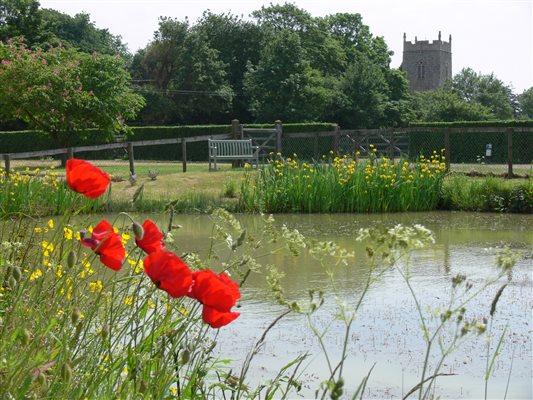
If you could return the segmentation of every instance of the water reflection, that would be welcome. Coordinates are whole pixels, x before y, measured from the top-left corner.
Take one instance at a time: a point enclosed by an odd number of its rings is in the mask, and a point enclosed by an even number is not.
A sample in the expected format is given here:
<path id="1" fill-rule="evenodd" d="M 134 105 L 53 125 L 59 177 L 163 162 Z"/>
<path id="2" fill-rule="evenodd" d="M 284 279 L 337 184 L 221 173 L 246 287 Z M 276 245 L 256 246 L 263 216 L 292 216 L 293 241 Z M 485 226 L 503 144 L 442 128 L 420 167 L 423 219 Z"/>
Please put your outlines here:
<path id="1" fill-rule="evenodd" d="M 336 282 L 340 301 L 352 304 L 360 293 L 367 276 L 363 246 L 354 240 L 360 228 L 380 224 L 422 224 L 435 232 L 436 245 L 414 254 L 411 271 L 413 285 L 424 307 L 433 309 L 445 307 L 451 293 L 450 278 L 458 273 L 466 274 L 476 287 L 494 274 L 495 257 L 492 248 L 508 245 L 524 252 L 524 259 L 516 266 L 513 278 L 499 301 L 492 335 L 497 338 L 507 324 L 508 332 L 489 383 L 489 397 L 503 398 L 513 361 L 507 398 L 532 398 L 532 371 L 531 310 L 533 305 L 532 282 L 533 215 L 478 214 L 455 212 L 434 212 L 378 215 L 281 215 L 276 218 L 278 226 L 284 224 L 318 240 L 332 240 L 356 254 L 355 260 L 349 265 L 336 267 Z M 415 384 L 421 373 L 424 345 L 413 301 L 400 275 L 391 269 L 371 289 L 349 337 L 349 356 L 346 362 L 347 389 L 353 391 L 376 362 L 365 397 L 376 398 L 400 397 Z M 265 346 L 255 360 L 249 375 L 251 385 L 273 377 L 279 369 L 299 354 L 306 352 L 313 354 L 301 379 L 304 385 L 301 396 L 314 398 L 314 390 L 327 375 L 326 365 L 316 339 L 311 335 L 305 319 L 296 314 L 285 317 L 270 333 Z M 241 318 L 220 331 L 218 350 L 223 358 L 232 357 L 234 369 L 238 370 L 246 354 L 267 327 L 283 310 L 271 297 L 263 276 L 258 274 L 250 277 L 242 291 L 243 298 L 240 304 Z M 471 341 L 447 360 L 442 371 L 457 374 L 439 379 L 436 392 L 446 398 L 464 398 L 483 397 L 486 344 L 483 340 Z M 282 285 L 291 299 L 299 300 L 307 298 L 310 287 L 328 290 L 328 281 L 321 266 L 309 256 L 303 254 L 295 259 L 284 255 L 274 255 L 260 261 L 277 265 L 286 274 Z M 183 226 L 174 235 L 175 243 L 170 246 L 178 253 L 194 251 L 204 256 L 209 253 L 212 224 L 208 216 L 178 215 L 175 222 Z M 328 295 L 324 307 L 313 317 L 313 324 L 322 329 L 329 327 L 325 340 L 329 355 L 336 361 L 340 357 L 343 338 L 343 324 L 334 318 L 337 310 L 334 296 Z M 469 306 L 470 317 L 486 316 L 498 287 L 494 287 Z M 259 217 L 246 215 L 238 217 L 251 235 L 259 234 L 262 227 Z M 163 227 L 168 222 L 161 218 L 159 222 Z"/>

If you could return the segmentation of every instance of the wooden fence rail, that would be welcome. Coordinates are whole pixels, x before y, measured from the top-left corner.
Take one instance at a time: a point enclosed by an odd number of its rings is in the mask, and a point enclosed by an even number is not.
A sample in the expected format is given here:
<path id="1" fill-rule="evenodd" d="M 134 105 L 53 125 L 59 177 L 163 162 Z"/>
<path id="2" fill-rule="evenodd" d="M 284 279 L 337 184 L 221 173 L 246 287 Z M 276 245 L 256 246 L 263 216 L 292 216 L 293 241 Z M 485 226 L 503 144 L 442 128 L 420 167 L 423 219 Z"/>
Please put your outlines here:
<path id="1" fill-rule="evenodd" d="M 134 162 L 134 147 L 159 145 L 174 144 L 182 144 L 183 173 L 187 170 L 186 162 L 186 147 L 187 143 L 206 141 L 209 139 L 230 139 L 232 134 L 219 134 L 217 135 L 206 135 L 193 137 L 150 140 L 104 144 L 100 145 L 85 146 L 81 146 L 48 150 L 16 153 L 5 153 L 1 155 L 4 160 L 6 173 L 9 174 L 11 167 L 11 160 L 28 158 L 43 157 L 66 154 L 68 158 L 73 158 L 74 154 L 80 152 L 88 152 L 122 148 L 127 151 L 130 165 L 130 173 L 135 175 Z"/>
<path id="2" fill-rule="evenodd" d="M 418 127 L 375 129 L 360 129 L 342 130 L 337 124 L 332 131 L 286 133 L 282 131 L 282 125 L 280 121 L 276 121 L 276 129 L 250 128 L 245 128 L 246 132 L 261 134 L 275 132 L 275 148 L 281 152 L 281 140 L 300 139 L 314 140 L 314 152 L 318 153 L 318 142 L 320 138 L 332 137 L 332 149 L 335 153 L 339 153 L 339 139 L 343 137 L 356 138 L 359 144 L 363 138 L 374 137 L 391 138 L 387 141 L 391 154 L 395 145 L 394 137 L 433 133 L 443 134 L 443 138 L 446 160 L 446 167 L 449 171 L 451 155 L 453 151 L 453 144 L 451 144 L 451 135 L 465 133 L 499 133 L 506 136 L 507 146 L 507 164 L 508 176 L 513 177 L 513 133 L 533 133 L 533 127 L 511 127 L 507 126 L 495 127 Z M 232 132 L 225 134 L 151 140 L 146 140 L 86 146 L 79 146 L 66 148 L 15 153 L 0 153 L 1 157 L 4 161 L 6 172 L 10 173 L 12 159 L 43 157 L 66 154 L 68 158 L 72 158 L 75 153 L 107 150 L 124 148 L 128 154 L 131 174 L 135 174 L 134 155 L 134 148 L 142 146 L 167 145 L 178 144 L 182 145 L 182 168 L 185 173 L 187 169 L 187 144 L 197 142 L 208 141 L 208 139 L 234 139 L 239 132 L 242 136 L 242 127 L 237 119 L 232 124 Z M 533 148 L 531 151 L 533 160 Z"/>

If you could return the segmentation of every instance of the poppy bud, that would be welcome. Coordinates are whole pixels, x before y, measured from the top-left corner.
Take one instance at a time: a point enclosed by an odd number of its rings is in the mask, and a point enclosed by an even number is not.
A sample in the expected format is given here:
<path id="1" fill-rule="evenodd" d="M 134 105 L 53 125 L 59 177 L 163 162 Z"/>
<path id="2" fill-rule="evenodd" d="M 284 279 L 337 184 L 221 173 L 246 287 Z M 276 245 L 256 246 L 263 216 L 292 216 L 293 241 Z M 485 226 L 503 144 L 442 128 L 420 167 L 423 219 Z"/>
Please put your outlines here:
<path id="1" fill-rule="evenodd" d="M 62 378 L 65 382 L 69 382 L 72 378 L 72 369 L 68 362 L 62 365 L 61 372 L 61 376 Z"/>
<path id="2" fill-rule="evenodd" d="M 8 280 L 8 284 L 10 288 L 14 289 L 16 287 L 17 283 L 16 279 L 12 276 L 10 276 Z"/>
<path id="3" fill-rule="evenodd" d="M 183 364 L 187 364 L 189 362 L 190 358 L 190 351 L 186 349 L 182 351 L 181 356 L 181 363 Z"/>
<path id="4" fill-rule="evenodd" d="M 137 222 L 133 222 L 132 224 L 132 228 L 136 238 L 139 240 L 142 240 L 144 235 L 144 230 L 142 226 L 138 223 Z"/>
<path id="5" fill-rule="evenodd" d="M 79 308 L 76 307 L 73 311 L 71 315 L 71 321 L 75 324 L 79 321 L 81 317 L 81 313 L 79 309 Z"/>
<path id="6" fill-rule="evenodd" d="M 44 373 L 40 372 L 39 373 L 37 376 L 36 380 L 40 386 L 45 386 L 47 382 L 46 381 L 46 377 Z"/>
<path id="7" fill-rule="evenodd" d="M 72 250 L 68 253 L 67 260 L 67 266 L 70 268 L 74 267 L 77 261 L 77 257 L 76 253 Z"/>
<path id="8" fill-rule="evenodd" d="M 28 329 L 27 330 L 26 328 L 22 330 L 19 335 L 22 345 L 25 346 L 28 344 L 31 338 L 31 334 Z"/>
<path id="9" fill-rule="evenodd" d="M 147 384 L 145 380 L 143 379 L 141 379 L 139 389 L 139 393 L 145 393 L 147 389 Z"/>
<path id="10" fill-rule="evenodd" d="M 109 332 L 109 328 L 107 324 L 108 323 L 104 323 L 100 331 L 101 336 L 105 339 L 108 336 Z"/>
<path id="11" fill-rule="evenodd" d="M 12 277 L 18 282 L 21 278 L 22 274 L 22 272 L 19 266 L 13 266 L 11 272 Z"/>

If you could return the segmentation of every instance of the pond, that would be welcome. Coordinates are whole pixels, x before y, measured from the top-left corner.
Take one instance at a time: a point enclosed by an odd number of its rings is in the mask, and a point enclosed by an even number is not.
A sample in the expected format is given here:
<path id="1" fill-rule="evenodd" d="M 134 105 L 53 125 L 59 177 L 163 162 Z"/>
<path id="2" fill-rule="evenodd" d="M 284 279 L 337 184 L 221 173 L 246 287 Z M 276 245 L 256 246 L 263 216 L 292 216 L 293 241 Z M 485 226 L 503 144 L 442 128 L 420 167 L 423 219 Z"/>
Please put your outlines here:
<path id="1" fill-rule="evenodd" d="M 490 351 L 491 357 L 506 326 L 507 331 L 488 383 L 488 398 L 533 398 L 532 384 L 533 234 L 533 215 L 464 213 L 460 212 L 431 212 L 427 213 L 275 215 L 277 226 L 285 225 L 317 240 L 332 240 L 356 255 L 348 266 L 335 266 L 337 301 L 353 306 L 364 285 L 367 269 L 364 245 L 355 240 L 359 229 L 382 224 L 386 226 L 421 224 L 435 232 L 436 245 L 414 252 L 411 264 L 411 282 L 424 313 L 444 309 L 451 296 L 451 279 L 458 274 L 466 275 L 474 290 L 496 274 L 496 249 L 507 246 L 524 254 L 511 274 L 467 305 L 467 317 L 479 319 L 488 316 L 494 296 L 503 283 L 508 283 L 499 300 L 490 333 L 492 340 Z M 426 347 L 413 299 L 399 272 L 391 267 L 370 289 L 348 336 L 348 351 L 344 366 L 345 389 L 352 394 L 373 366 L 364 398 L 401 398 L 420 380 Z M 303 353 L 311 354 L 302 364 L 306 367 L 297 378 L 302 384 L 301 392 L 290 397 L 313 398 L 320 383 L 329 377 L 326 359 L 304 316 L 291 313 L 279 321 L 267 335 L 265 344 L 253 360 L 247 378 L 247 384 L 254 386 L 273 378 L 282 367 Z M 252 274 L 241 291 L 242 297 L 239 306 L 240 318 L 218 331 L 216 352 L 222 359 L 229 360 L 234 375 L 239 375 L 244 359 L 265 330 L 285 309 L 274 300 L 262 274 Z M 288 299 L 306 302 L 310 288 L 325 289 L 325 303 L 311 318 L 318 330 L 327 330 L 324 336 L 325 349 L 333 364 L 339 361 L 345 337 L 345 325 L 335 318 L 338 308 L 335 298 L 326 284 L 328 280 L 323 268 L 307 254 L 294 257 L 279 254 L 261 258 L 261 264 L 274 263 L 285 275 L 282 284 Z M 441 372 L 451 375 L 439 377 L 434 395 L 443 398 L 484 398 L 487 351 L 486 336 L 473 336 L 446 359 Z M 174 232 L 175 243 L 170 246 L 177 254 L 193 251 L 205 256 L 209 250 L 213 224 L 207 215 L 176 215 L 174 222 L 183 226 Z M 262 226 L 259 216 L 237 215 L 249 235 L 259 235 Z M 153 219 L 162 227 L 169 223 L 160 216 L 135 215 L 136 220 Z M 438 358 L 432 357 L 429 364 L 434 366 Z M 220 262 L 212 268 L 220 271 Z"/>
<path id="2" fill-rule="evenodd" d="M 277 215 L 277 224 L 297 229 L 307 236 L 322 240 L 333 240 L 356 255 L 352 265 L 338 267 L 338 296 L 341 301 L 352 305 L 363 284 L 365 265 L 364 246 L 354 240 L 359 228 L 382 224 L 421 224 L 435 232 L 436 245 L 415 253 L 412 262 L 412 284 L 424 311 L 444 306 L 450 298 L 452 276 L 464 273 L 476 288 L 495 273 L 495 249 L 506 245 L 523 252 L 523 258 L 516 266 L 498 303 L 491 334 L 493 338 L 491 355 L 506 324 L 507 332 L 488 384 L 489 397 L 503 398 L 507 389 L 507 398 L 532 398 L 532 327 L 533 215 L 482 214 L 451 212 L 433 212 L 378 215 Z M 397 271 L 391 268 L 371 288 L 353 326 L 348 341 L 349 350 L 344 369 L 347 390 L 352 393 L 375 363 L 365 394 L 366 398 L 399 398 L 418 382 L 422 369 L 425 347 L 415 305 L 406 285 Z M 300 354 L 307 352 L 312 355 L 304 362 L 305 370 L 299 378 L 303 385 L 299 397 L 314 397 L 314 391 L 328 375 L 326 361 L 316 339 L 310 332 L 305 317 L 292 314 L 282 319 L 268 334 L 265 345 L 253 361 L 248 377 L 252 385 L 275 376 L 279 369 Z M 246 355 L 268 326 L 284 309 L 273 300 L 263 278 L 251 277 L 243 289 L 239 319 L 219 331 L 217 350 L 222 358 L 231 358 L 234 371 L 239 371 Z M 436 395 L 446 398 L 483 398 L 487 343 L 484 337 L 473 337 L 445 361 L 442 372 L 455 375 L 441 377 L 437 382 Z M 272 256 L 269 261 L 285 272 L 283 286 L 291 299 L 304 300 L 308 298 L 308 288 L 322 288 L 327 279 L 322 267 L 309 257 Z M 180 248 L 206 254 L 212 225 L 206 216 L 178 215 L 175 221 L 184 227 L 176 232 L 175 238 Z M 334 364 L 339 360 L 344 338 L 344 325 L 335 319 L 336 303 L 332 294 L 326 294 L 326 303 L 313 317 L 314 324 L 321 329 L 329 328 L 324 338 L 328 354 Z M 500 282 L 468 306 L 468 315 L 479 318 L 488 314 L 496 291 L 505 282 Z M 259 216 L 239 216 L 241 222 L 253 235 Z"/>

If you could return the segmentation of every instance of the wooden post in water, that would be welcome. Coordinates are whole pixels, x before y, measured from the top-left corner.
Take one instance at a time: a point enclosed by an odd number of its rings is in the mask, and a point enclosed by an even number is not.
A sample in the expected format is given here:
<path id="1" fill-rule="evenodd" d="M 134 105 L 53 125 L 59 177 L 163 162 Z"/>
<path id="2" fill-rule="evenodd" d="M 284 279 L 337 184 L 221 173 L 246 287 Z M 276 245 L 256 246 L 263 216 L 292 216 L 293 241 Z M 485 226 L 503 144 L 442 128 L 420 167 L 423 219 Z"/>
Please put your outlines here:
<path id="1" fill-rule="evenodd" d="M 6 177 L 9 178 L 10 172 L 10 158 L 9 154 L 6 154 L 3 156 L 4 158 L 5 165 Z"/>
<path id="2" fill-rule="evenodd" d="M 187 170 L 187 163 L 186 158 L 187 160 L 186 149 L 186 138 L 182 137 L 184 138 L 181 138 L 182 154 L 182 168 L 184 174 Z"/>
<path id="3" fill-rule="evenodd" d="M 507 128 L 507 145 L 508 149 L 507 153 L 508 171 L 507 176 L 508 178 L 512 178 L 514 176 L 513 171 L 513 144 L 512 139 L 513 129 L 511 128 Z"/>
<path id="4" fill-rule="evenodd" d="M 127 149 L 129 160 L 130 174 L 131 176 L 135 175 L 134 158 L 134 154 L 133 147 L 134 147 L 132 142 L 128 142 L 127 145 Z"/>
<path id="5" fill-rule="evenodd" d="M 450 171 L 450 165 L 451 159 L 450 161 L 451 156 L 450 143 L 450 130 L 446 129 L 444 133 L 444 137 L 445 157 L 445 171 L 448 172 Z"/>
<path id="6" fill-rule="evenodd" d="M 278 153 L 282 153 L 282 122 L 281 120 L 277 120 L 275 121 L 276 131 L 276 152 Z"/>

